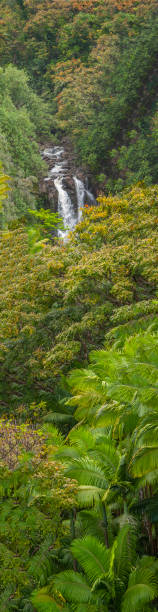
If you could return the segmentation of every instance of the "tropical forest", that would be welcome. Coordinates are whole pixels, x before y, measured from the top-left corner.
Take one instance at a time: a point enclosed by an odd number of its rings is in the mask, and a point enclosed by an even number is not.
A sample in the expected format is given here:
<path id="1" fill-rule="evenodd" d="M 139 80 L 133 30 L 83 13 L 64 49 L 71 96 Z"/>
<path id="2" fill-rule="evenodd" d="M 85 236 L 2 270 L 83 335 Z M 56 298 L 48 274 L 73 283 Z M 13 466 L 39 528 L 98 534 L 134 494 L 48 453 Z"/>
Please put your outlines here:
<path id="1" fill-rule="evenodd" d="M 158 612 L 158 239 L 158 0 L 0 0 L 0 612 Z"/>

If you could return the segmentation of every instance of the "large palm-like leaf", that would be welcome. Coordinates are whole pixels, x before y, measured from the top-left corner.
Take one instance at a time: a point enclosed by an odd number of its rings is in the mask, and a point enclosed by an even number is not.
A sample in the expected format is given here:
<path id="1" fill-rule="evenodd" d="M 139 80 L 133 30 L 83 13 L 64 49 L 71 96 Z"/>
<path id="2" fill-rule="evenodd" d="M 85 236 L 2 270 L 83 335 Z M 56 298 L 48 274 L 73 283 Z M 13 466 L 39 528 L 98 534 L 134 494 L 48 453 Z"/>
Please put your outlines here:
<path id="1" fill-rule="evenodd" d="M 107 516 L 105 521 L 105 518 L 103 515 L 103 504 L 101 503 L 94 507 L 95 508 L 87 509 L 83 510 L 79 512 L 78 518 L 81 532 L 85 535 L 86 537 L 87 533 L 92 536 L 97 537 L 104 545 L 105 543 L 105 529 L 107 529 Z"/>
<path id="2" fill-rule="evenodd" d="M 61 611 L 64 612 L 69 612 L 70 610 L 71 609 L 66 606 L 61 605 L 55 601 L 54 597 L 53 597 L 47 592 L 47 588 L 43 588 L 42 590 L 36 591 L 33 592 L 31 598 L 33 605 L 38 612 L 57 612 Z"/>
<path id="3" fill-rule="evenodd" d="M 63 605 L 66 600 L 75 612 L 81 612 L 87 609 L 87 612 L 91 612 L 94 610 L 106 610 L 107 592 L 109 601 L 118 606 L 118 610 L 125 612 L 130 609 L 133 612 L 144 610 L 144 606 L 152 601 L 157 595 L 158 591 L 156 575 L 158 564 L 150 557 L 145 557 L 140 560 L 135 568 L 131 572 L 131 567 L 134 565 L 136 557 L 136 540 L 133 526 L 126 524 L 117 536 L 111 549 L 107 549 L 98 539 L 92 536 L 88 536 L 82 539 L 74 540 L 71 546 L 72 553 L 86 575 L 87 579 L 81 574 L 70 570 L 57 575 L 50 586 L 57 599 L 62 597 Z M 122 592 L 126 588 L 125 592 L 121 601 Z M 56 608 L 52 608 L 52 612 L 56 612 Z M 42 608 L 36 608 L 43 612 Z"/>
<path id="4" fill-rule="evenodd" d="M 109 569 L 110 556 L 110 552 L 98 539 L 91 536 L 88 536 L 83 539 L 79 540 L 74 540 L 71 546 L 72 552 L 74 556 L 80 564 L 84 570 L 88 578 L 89 582 L 93 585 L 95 581 L 104 577 L 107 576 Z"/>
<path id="5" fill-rule="evenodd" d="M 115 550 L 115 558 L 116 572 L 121 582 L 125 584 L 130 573 L 131 567 L 134 563 L 136 558 L 136 536 L 134 526 L 127 523 L 120 531 L 118 535 L 116 540 L 117 544 Z"/>
<path id="6" fill-rule="evenodd" d="M 112 439 L 100 430 L 100 433 L 96 430 L 83 429 L 83 426 L 71 431 L 67 441 L 75 446 L 69 446 L 61 447 L 55 457 L 61 458 L 66 463 L 66 473 L 73 478 L 77 480 L 79 486 L 78 489 L 78 499 L 80 507 L 84 507 L 92 505 L 103 497 L 105 491 L 108 487 L 110 482 L 116 479 L 116 477 L 120 462 L 120 454 L 115 445 Z"/>
<path id="7" fill-rule="evenodd" d="M 119 439 L 126 436 L 131 435 L 139 423 L 138 406 L 135 405 L 135 401 L 134 403 L 125 405 L 121 403 L 117 402 L 113 400 L 106 403 L 99 407 L 96 413 L 96 422 L 99 427 L 103 426 L 106 427 L 110 426 L 112 433 L 114 439 Z"/>
<path id="8" fill-rule="evenodd" d="M 95 432 L 92 430 L 87 426 L 80 426 L 76 427 L 71 430 L 68 436 L 68 439 L 71 446 L 76 447 L 80 452 L 81 450 L 82 454 L 88 452 L 86 451 L 90 449 L 95 448 L 96 440 Z"/>
<path id="9" fill-rule="evenodd" d="M 99 439 L 94 451 L 91 451 L 91 456 L 97 457 L 97 458 L 100 463 L 100 465 L 108 481 L 115 477 L 119 464 L 120 458 L 120 454 L 118 450 L 116 448 L 111 438 L 107 438 L 104 434 L 104 437 Z"/>
<path id="10" fill-rule="evenodd" d="M 128 609 L 131 612 L 141 612 L 141 610 L 144 610 L 144 606 L 152 601 L 156 598 L 158 591 L 156 572 L 157 568 L 157 564 L 151 558 L 147 558 L 142 559 L 138 565 L 131 573 L 129 578 L 128 587 L 124 595 L 122 603 L 121 612 L 127 612 Z"/>
<path id="11" fill-rule="evenodd" d="M 60 594 L 61 593 L 63 597 L 67 600 L 71 602 L 82 603 L 87 603 L 91 601 L 92 597 L 91 590 L 84 577 L 80 574 L 71 570 L 66 570 L 68 571 L 62 572 L 55 577 L 53 582 L 55 590 Z"/>
<path id="12" fill-rule="evenodd" d="M 70 378 L 70 386 L 75 396 L 73 399 L 75 405 L 79 405 L 78 412 L 84 409 L 85 419 L 88 415 L 90 406 L 94 408 L 94 413 L 98 412 L 99 405 L 103 407 L 107 398 L 114 400 L 122 404 L 135 403 L 139 412 L 139 403 L 144 404 L 146 407 L 150 405 L 155 406 L 157 402 L 158 396 L 158 340 L 157 335 L 147 332 L 144 334 L 140 334 L 127 340 L 122 353 L 116 350 L 104 351 L 96 351 L 91 354 L 91 364 L 90 368 L 86 370 L 74 371 Z"/>
<path id="13" fill-rule="evenodd" d="M 132 476 L 146 479 L 151 482 L 153 482 L 157 479 L 158 473 L 157 474 L 158 466 L 158 446 L 157 442 L 158 438 L 158 416 L 157 411 L 150 410 L 148 414 L 145 418 L 141 419 L 139 427 L 134 431 L 132 445 L 134 441 L 134 451 L 129 464 L 129 470 Z"/>
<path id="14" fill-rule="evenodd" d="M 98 427 L 109 427 L 107 426 L 113 427 L 117 418 L 118 419 L 119 412 L 121 416 L 123 408 L 118 402 L 112 401 L 110 402 L 111 401 L 101 404 L 96 412 L 96 422 Z"/>
<path id="15" fill-rule="evenodd" d="M 92 507 L 96 504 L 100 503 L 99 502 L 102 498 L 104 493 L 103 489 L 96 486 L 88 485 L 83 485 L 78 487 L 77 494 L 78 503 L 80 508 L 87 508 Z"/>
<path id="16" fill-rule="evenodd" d="M 66 463 L 72 463 L 71 459 L 78 459 L 83 456 L 87 454 L 87 451 L 91 448 L 95 448 L 95 437 L 92 433 L 89 427 L 76 427 L 72 429 L 67 437 L 67 445 L 61 446 L 58 450 L 55 457 L 61 460 L 65 460 Z"/>
<path id="17" fill-rule="evenodd" d="M 59 450 L 55 452 L 55 458 L 58 459 L 66 465 L 68 464 L 68 465 L 72 463 L 72 460 L 76 459 L 74 460 L 80 459 L 81 455 L 77 448 L 70 447 L 65 445 L 58 449 Z"/>
<path id="18" fill-rule="evenodd" d="M 107 488 L 107 480 L 103 470 L 97 462 L 92 459 L 86 458 L 75 459 L 67 469 L 66 472 L 68 475 L 77 480 L 80 485 L 93 485 L 98 487 L 104 490 Z"/>
<path id="19" fill-rule="evenodd" d="M 134 398 L 146 405 L 157 402 L 158 394 L 158 350 L 158 340 L 157 335 L 146 333 L 127 340 L 125 344 L 123 353 L 120 355 L 118 352 L 118 359 L 116 359 L 116 352 L 114 358 L 115 364 L 117 360 L 117 375 L 116 370 L 111 369 L 107 383 L 107 395 L 111 398 L 125 403 L 133 401 Z"/>
<path id="20" fill-rule="evenodd" d="M 154 446 L 150 445 L 152 446 L 146 446 L 136 451 L 131 460 L 129 467 L 130 473 L 135 477 L 143 477 L 147 475 L 152 472 L 154 472 L 154 481 L 157 477 L 158 461 L 158 445 L 154 447 Z"/>
<path id="21" fill-rule="evenodd" d="M 100 404 L 101 398 L 103 395 L 103 388 L 101 379 L 96 375 L 94 370 L 89 368 L 81 370 L 74 370 L 70 375 L 68 379 L 68 383 L 70 388 L 73 392 L 73 397 L 69 402 L 70 406 L 77 406 L 75 413 L 75 419 L 79 420 L 83 418 L 86 420 L 88 415 L 90 420 L 93 418 L 93 415 L 96 411 L 96 406 Z"/>
<path id="22" fill-rule="evenodd" d="M 157 410 L 155 411 L 151 410 L 153 411 L 148 412 L 147 416 L 142 420 L 141 421 L 140 425 L 137 429 L 136 432 L 135 443 L 137 448 L 147 445 L 157 445 L 158 435 L 158 414 Z"/>

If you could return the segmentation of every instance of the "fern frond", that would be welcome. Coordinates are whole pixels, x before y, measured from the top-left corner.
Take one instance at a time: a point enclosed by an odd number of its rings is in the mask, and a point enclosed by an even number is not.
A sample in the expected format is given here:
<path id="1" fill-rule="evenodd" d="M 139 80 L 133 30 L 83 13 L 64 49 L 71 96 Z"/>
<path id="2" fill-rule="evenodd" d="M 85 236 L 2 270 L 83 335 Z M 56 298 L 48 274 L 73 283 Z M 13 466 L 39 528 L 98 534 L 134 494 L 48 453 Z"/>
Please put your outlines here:
<path id="1" fill-rule="evenodd" d="M 47 537 L 42 543 L 37 552 L 30 560 L 28 568 L 28 574 L 34 578 L 38 583 L 39 585 L 44 586 L 46 583 L 46 579 L 51 575 L 52 569 L 52 551 L 50 551 L 50 548 L 52 544 L 52 537 L 53 536 L 49 535 Z"/>
<path id="2" fill-rule="evenodd" d="M 41 427 L 41 430 L 44 434 L 46 438 L 46 442 L 47 440 L 49 444 L 50 443 L 55 446 L 59 446 L 60 447 L 63 442 L 63 437 L 61 433 L 52 423 L 45 420 L 45 421 Z"/>
<path id="3" fill-rule="evenodd" d="M 3 591 L 0 596 L 0 608 L 1 612 L 10 612 L 11 609 L 14 612 L 19 609 L 18 601 L 17 606 L 15 601 L 15 599 L 13 603 L 12 598 L 12 585 L 11 583 L 7 585 L 7 586 Z"/>

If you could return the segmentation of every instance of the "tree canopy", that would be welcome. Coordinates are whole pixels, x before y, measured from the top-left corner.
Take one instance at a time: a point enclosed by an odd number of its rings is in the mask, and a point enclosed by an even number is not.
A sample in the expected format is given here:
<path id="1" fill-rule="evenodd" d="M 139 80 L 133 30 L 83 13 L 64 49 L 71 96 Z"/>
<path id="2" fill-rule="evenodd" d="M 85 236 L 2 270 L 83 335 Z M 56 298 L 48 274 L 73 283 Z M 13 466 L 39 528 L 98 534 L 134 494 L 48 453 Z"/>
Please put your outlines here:
<path id="1" fill-rule="evenodd" d="M 158 271 L 157 227 L 158 223 L 158 105 L 157 96 L 158 0 L 1 0 L 0 33 L 0 398 L 0 612 L 157 612 L 158 605 Z M 64 241 L 59 238 L 56 227 L 63 229 L 54 200 L 49 210 L 47 198 L 39 189 L 48 171 L 40 150 L 66 143 L 70 150 L 69 158 L 78 160 L 78 179 L 88 176 L 96 198 L 92 206 L 87 194 L 80 221 Z"/>

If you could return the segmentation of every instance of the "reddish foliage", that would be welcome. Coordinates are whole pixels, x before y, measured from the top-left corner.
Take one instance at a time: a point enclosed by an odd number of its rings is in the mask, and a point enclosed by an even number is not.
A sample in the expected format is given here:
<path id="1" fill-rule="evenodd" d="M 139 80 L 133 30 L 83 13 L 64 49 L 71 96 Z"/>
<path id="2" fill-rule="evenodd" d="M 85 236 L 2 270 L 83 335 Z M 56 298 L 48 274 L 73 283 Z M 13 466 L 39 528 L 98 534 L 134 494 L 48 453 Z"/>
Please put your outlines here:
<path id="1" fill-rule="evenodd" d="M 113 11 L 113 9 L 115 10 L 127 12 L 139 12 L 137 13 L 142 14 L 145 12 L 157 7 L 158 9 L 158 0 L 105 0 L 104 4 L 108 7 Z"/>

